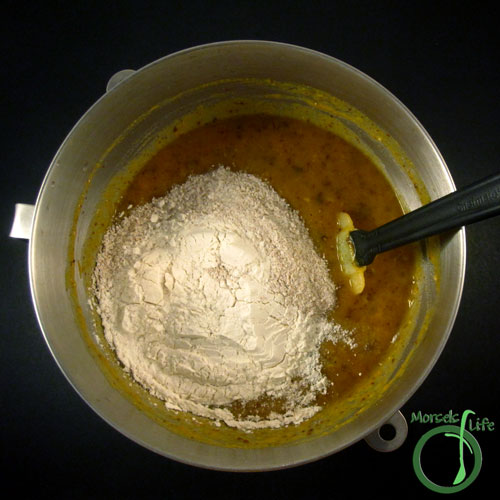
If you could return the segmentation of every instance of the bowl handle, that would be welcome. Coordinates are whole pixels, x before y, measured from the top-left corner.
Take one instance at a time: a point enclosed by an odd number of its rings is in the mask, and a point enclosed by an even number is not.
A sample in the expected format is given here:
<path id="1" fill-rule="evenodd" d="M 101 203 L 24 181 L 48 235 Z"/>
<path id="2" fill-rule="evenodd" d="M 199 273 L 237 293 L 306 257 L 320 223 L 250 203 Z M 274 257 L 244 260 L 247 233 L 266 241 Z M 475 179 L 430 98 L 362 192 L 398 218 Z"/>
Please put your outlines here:
<path id="1" fill-rule="evenodd" d="M 405 441 L 408 433 L 408 427 L 406 419 L 400 411 L 397 411 L 394 415 L 381 426 L 366 437 L 365 440 L 370 447 L 377 451 L 388 452 L 398 449 Z M 392 427 L 394 435 L 389 440 L 381 436 L 381 429 L 387 426 Z"/>
<path id="2" fill-rule="evenodd" d="M 108 81 L 106 88 L 106 92 L 109 92 L 111 90 L 120 83 L 136 72 L 135 70 L 129 69 L 125 69 L 119 71 L 112 75 L 110 79 Z"/>
<path id="3" fill-rule="evenodd" d="M 35 205 L 25 204 L 19 203 L 15 205 L 15 211 L 14 218 L 10 233 L 10 237 L 22 239 L 30 239 L 31 235 L 33 220 L 34 215 Z"/>

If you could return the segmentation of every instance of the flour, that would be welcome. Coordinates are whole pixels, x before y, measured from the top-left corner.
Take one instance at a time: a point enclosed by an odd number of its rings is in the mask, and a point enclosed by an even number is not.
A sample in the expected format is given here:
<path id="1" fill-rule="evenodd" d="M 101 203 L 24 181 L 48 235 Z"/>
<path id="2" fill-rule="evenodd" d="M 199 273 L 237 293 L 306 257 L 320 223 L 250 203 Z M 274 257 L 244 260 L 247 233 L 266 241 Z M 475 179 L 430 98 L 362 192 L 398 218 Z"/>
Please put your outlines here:
<path id="1" fill-rule="evenodd" d="M 326 262 L 318 255 L 299 215 L 267 184 L 254 176 L 221 167 L 207 174 L 190 177 L 184 184 L 175 186 L 166 196 L 134 209 L 106 232 L 94 275 L 94 289 L 106 338 L 125 367 L 135 379 L 172 409 L 190 412 L 246 430 L 300 423 L 321 409 L 313 403 L 317 395 L 326 392 L 329 382 L 320 369 L 319 346 L 325 339 L 349 341 L 347 333 L 326 318 L 335 303 L 335 287 L 330 278 Z M 237 418 L 230 409 L 231 404 L 263 399 L 285 401 L 283 411 Z"/>

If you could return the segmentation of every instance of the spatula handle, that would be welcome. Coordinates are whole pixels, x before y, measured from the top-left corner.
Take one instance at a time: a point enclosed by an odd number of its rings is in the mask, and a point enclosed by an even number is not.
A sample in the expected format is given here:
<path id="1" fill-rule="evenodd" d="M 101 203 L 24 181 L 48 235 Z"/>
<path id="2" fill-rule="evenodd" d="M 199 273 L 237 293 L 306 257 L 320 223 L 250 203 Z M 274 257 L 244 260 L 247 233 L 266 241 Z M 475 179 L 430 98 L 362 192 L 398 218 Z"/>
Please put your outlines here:
<path id="1" fill-rule="evenodd" d="M 500 214 L 500 174 L 495 174 L 449 194 L 380 227 L 371 231 L 356 230 L 350 233 L 355 249 L 355 258 L 358 265 L 363 266 L 371 263 L 376 255 L 391 249 L 466 225 Z"/>

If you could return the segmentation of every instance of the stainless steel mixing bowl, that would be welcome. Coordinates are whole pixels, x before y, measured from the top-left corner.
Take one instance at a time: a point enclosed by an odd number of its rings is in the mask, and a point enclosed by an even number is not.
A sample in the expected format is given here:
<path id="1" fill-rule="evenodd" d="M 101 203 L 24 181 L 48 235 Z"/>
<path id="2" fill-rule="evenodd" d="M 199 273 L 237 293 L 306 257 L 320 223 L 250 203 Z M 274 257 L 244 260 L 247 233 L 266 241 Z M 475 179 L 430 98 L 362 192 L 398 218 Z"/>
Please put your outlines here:
<path id="1" fill-rule="evenodd" d="M 452 178 L 434 143 L 412 114 L 389 92 L 363 73 L 332 57 L 300 47 L 266 41 L 231 41 L 191 48 L 165 57 L 137 71 L 123 71 L 110 80 L 107 92 L 77 123 L 58 151 L 46 175 L 35 206 L 29 244 L 29 270 L 33 300 L 38 318 L 49 348 L 62 371 L 81 397 L 105 420 L 125 435 L 151 450 L 183 462 L 204 467 L 233 470 L 267 470 L 301 464 L 336 452 L 369 435 L 392 417 L 423 381 L 433 366 L 446 342 L 459 306 L 465 270 L 465 238 L 463 229 L 439 244 L 440 287 L 433 291 L 423 291 L 418 331 L 414 331 L 412 348 L 406 350 L 395 380 L 378 400 L 334 431 L 312 439 L 254 449 L 216 446 L 189 439 L 170 431 L 142 411 L 110 383 L 82 335 L 82 330 L 68 286 L 68 259 L 79 259 L 91 220 L 107 186 L 135 155 L 153 141 L 161 130 L 178 118 L 224 94 L 242 97 L 271 95 L 273 81 L 309 86 L 332 95 L 357 109 L 371 120 L 401 148 L 406 166 L 388 150 L 375 132 L 365 131 L 343 115 L 343 124 L 354 131 L 380 160 L 407 207 L 412 210 L 422 203 L 422 193 L 415 186 L 421 181 L 431 200 L 455 190 Z M 76 277 L 79 299 L 85 322 L 92 328 L 83 284 Z M 321 103 L 311 101 L 310 106 L 319 108 Z M 70 235 L 76 227 L 74 242 Z"/>

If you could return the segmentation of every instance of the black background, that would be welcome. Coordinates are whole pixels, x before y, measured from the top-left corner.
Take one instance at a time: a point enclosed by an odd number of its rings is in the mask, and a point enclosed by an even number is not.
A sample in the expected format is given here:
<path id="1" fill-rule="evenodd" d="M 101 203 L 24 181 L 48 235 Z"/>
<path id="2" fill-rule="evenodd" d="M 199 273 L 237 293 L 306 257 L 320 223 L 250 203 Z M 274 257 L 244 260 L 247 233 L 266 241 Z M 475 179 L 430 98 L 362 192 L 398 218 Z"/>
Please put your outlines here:
<path id="1" fill-rule="evenodd" d="M 349 63 L 377 80 L 409 107 L 433 138 L 445 159 L 458 187 L 499 170 L 499 89 L 498 24 L 493 4 L 444 2 L 402 2 L 268 1 L 229 2 L 225 1 L 101 2 L 3 2 L 1 21 L 1 186 L 2 282 L 0 383 L 1 387 L 1 485 L 14 486 L 16 495 L 64 498 L 286 498 L 358 498 L 379 493 L 392 497 L 435 496 L 417 481 L 410 462 L 416 442 L 432 426 L 410 422 L 408 439 L 400 449 L 390 454 L 378 454 L 362 442 L 318 462 L 283 471 L 243 474 L 204 470 L 174 462 L 140 447 L 104 423 L 71 388 L 52 358 L 40 332 L 31 302 L 27 272 L 27 242 L 8 238 L 16 202 L 33 203 L 52 157 L 77 119 L 103 94 L 108 77 L 122 68 L 138 68 L 164 55 L 198 44 L 233 39 L 260 39 L 287 42 L 321 51 Z M 497 485 L 500 423 L 498 365 L 500 325 L 499 315 L 500 217 L 467 227 L 467 272 L 461 307 L 447 346 L 425 383 L 402 409 L 408 420 L 412 412 L 439 413 L 469 409 L 496 422 L 495 432 L 474 433 L 483 451 L 483 466 L 477 481 L 456 496 L 474 497 Z M 450 461 L 436 450 L 433 466 Z"/>

